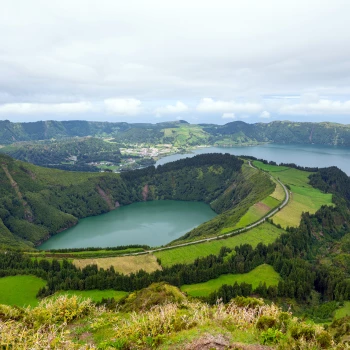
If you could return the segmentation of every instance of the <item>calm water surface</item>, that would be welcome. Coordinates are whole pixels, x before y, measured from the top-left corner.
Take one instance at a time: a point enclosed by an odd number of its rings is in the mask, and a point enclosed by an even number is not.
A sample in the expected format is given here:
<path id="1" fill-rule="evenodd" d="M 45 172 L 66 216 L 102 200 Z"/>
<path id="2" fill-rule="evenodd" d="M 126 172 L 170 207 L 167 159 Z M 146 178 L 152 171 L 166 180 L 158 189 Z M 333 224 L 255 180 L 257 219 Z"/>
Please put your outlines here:
<path id="1" fill-rule="evenodd" d="M 198 202 L 172 201 L 154 201 L 148 202 L 136 203 L 122 207 L 108 213 L 102 215 L 81 219 L 78 225 L 55 235 L 41 245 L 38 249 L 51 249 L 70 248 L 93 247 L 103 247 L 133 244 L 146 244 L 152 246 L 156 246 L 165 244 L 183 235 L 200 224 L 211 219 L 217 215 L 207 204 Z"/>
<path id="2" fill-rule="evenodd" d="M 198 154 L 209 153 L 227 153 L 235 155 L 248 155 L 279 163 L 294 163 L 301 166 L 318 167 L 323 167 L 336 166 L 341 169 L 350 176 L 350 148 L 314 145 L 289 145 L 267 144 L 265 145 L 223 148 L 221 147 L 212 147 L 196 149 L 193 153 L 185 154 L 178 154 L 165 157 L 157 161 L 156 166 L 187 157 L 192 157 Z"/>

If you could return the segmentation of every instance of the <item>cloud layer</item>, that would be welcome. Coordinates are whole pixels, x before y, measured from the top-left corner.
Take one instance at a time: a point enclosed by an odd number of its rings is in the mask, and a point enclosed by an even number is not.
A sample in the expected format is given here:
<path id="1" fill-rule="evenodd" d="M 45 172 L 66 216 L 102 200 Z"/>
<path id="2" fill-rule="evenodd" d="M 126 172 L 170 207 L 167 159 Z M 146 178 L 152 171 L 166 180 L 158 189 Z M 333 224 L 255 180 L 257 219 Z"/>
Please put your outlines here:
<path id="1" fill-rule="evenodd" d="M 58 115 L 95 119 L 113 120 L 154 121 L 174 119 L 178 117 L 207 122 L 247 117 L 247 121 L 263 121 L 285 117 L 296 120 L 306 116 L 316 119 L 345 120 L 349 113 L 350 79 L 350 23 L 347 16 L 350 12 L 350 2 L 338 0 L 281 1 L 277 0 L 232 0 L 185 1 L 135 0 L 127 2 L 84 0 L 47 2 L 39 0 L 30 1 L 12 0 L 3 3 L 0 15 L 0 31 L 7 34 L 0 36 L 0 118 L 32 120 Z M 312 101 L 304 96 L 316 96 Z"/>

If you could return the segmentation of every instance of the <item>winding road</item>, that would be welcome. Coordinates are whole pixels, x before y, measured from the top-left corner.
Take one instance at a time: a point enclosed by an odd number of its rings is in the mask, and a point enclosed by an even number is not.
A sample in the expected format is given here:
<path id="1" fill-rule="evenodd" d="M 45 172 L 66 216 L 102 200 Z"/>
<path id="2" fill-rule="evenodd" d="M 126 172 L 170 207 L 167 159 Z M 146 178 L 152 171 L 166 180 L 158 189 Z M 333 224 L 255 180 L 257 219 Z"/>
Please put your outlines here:
<path id="1" fill-rule="evenodd" d="M 274 215 L 288 204 L 290 197 L 289 191 L 286 187 L 280 180 L 275 178 L 270 174 L 269 175 L 270 177 L 281 185 L 285 193 L 285 198 L 283 202 L 277 207 L 268 213 L 259 220 L 240 229 L 232 231 L 228 233 L 221 235 L 189 242 L 170 246 L 153 249 L 141 252 L 124 254 L 118 255 L 119 256 L 125 256 L 142 255 L 162 251 L 201 243 L 208 242 L 219 239 L 228 238 L 234 234 L 238 234 L 244 232 L 257 226 L 265 222 L 266 220 Z M 252 165 L 250 161 L 248 161 L 249 166 L 255 169 L 260 170 Z"/>

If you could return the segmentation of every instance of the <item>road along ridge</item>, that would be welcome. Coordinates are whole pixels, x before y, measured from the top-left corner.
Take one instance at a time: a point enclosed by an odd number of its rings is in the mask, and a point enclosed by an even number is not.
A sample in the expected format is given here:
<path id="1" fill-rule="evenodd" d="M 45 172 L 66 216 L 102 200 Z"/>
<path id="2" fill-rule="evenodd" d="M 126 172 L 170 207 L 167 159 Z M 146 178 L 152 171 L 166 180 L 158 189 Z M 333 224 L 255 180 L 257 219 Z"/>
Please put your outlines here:
<path id="1" fill-rule="evenodd" d="M 266 220 L 274 215 L 288 204 L 290 198 L 290 194 L 288 190 L 284 184 L 280 180 L 275 178 L 270 174 L 267 173 L 271 178 L 279 183 L 282 187 L 285 193 L 285 198 L 283 202 L 279 206 L 275 208 L 260 219 L 259 220 L 240 229 L 232 231 L 228 233 L 221 235 L 189 242 L 166 247 L 162 247 L 141 252 L 134 253 L 130 253 L 117 255 L 121 257 L 126 256 L 134 256 L 139 255 L 150 254 L 156 252 L 168 250 L 172 249 L 201 243 L 208 242 L 215 240 L 227 238 L 231 236 L 247 231 L 265 222 Z M 250 161 L 248 161 L 249 166 L 255 169 L 260 170 L 256 167 L 252 165 Z"/>

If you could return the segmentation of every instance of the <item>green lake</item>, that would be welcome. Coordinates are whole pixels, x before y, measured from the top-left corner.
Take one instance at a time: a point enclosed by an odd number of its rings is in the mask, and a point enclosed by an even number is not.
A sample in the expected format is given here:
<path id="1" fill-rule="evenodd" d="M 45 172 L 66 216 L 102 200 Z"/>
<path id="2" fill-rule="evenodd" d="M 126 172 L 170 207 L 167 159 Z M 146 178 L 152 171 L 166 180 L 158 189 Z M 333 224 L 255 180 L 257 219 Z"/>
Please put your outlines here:
<path id="1" fill-rule="evenodd" d="M 110 247 L 133 244 L 146 244 L 150 246 L 158 246 L 166 244 L 175 239 L 183 235 L 200 224 L 213 218 L 217 215 L 207 204 L 199 202 L 173 201 L 155 201 L 135 203 L 130 205 L 121 207 L 115 210 L 105 214 L 81 219 L 76 226 L 55 235 L 37 248 L 44 250 L 66 248 L 99 247 Z"/>

